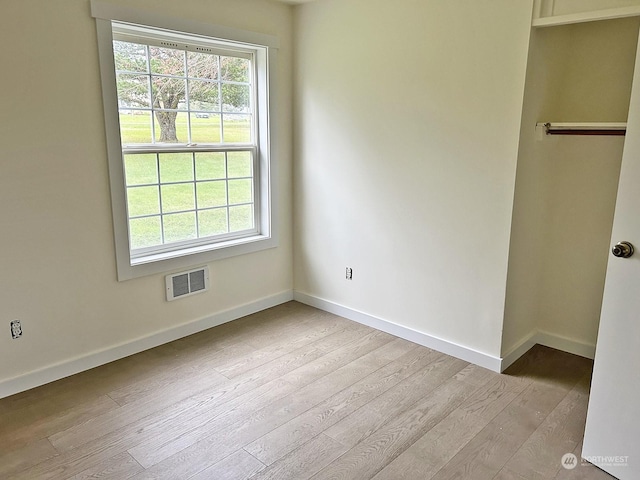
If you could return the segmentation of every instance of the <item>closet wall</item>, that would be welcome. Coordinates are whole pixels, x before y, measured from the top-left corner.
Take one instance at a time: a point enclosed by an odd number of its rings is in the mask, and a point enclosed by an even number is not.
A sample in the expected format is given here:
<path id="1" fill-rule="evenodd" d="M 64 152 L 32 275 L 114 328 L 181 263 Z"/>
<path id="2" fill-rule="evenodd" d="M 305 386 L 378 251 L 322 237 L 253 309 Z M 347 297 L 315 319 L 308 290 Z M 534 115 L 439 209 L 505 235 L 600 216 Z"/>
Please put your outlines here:
<path id="1" fill-rule="evenodd" d="M 536 136 L 535 122 L 626 122 L 640 20 L 635 17 L 538 29 L 533 29 L 530 47 L 517 172 L 502 349 L 503 358 L 533 339 L 568 351 L 589 356 L 593 355 L 598 326 L 624 137 L 598 136 Z"/>

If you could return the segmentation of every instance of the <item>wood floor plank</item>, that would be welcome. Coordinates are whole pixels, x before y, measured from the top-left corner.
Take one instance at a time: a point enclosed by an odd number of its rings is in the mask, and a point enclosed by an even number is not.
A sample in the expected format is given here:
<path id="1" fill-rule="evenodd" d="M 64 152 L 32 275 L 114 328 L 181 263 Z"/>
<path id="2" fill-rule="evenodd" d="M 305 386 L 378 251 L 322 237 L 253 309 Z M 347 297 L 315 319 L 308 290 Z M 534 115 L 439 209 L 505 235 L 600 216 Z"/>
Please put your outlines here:
<path id="1" fill-rule="evenodd" d="M 572 389 L 585 373 L 592 368 L 592 360 L 562 352 L 540 345 L 536 345 L 504 372 L 506 375 L 518 378 L 532 380 L 539 384 L 554 386 L 568 390 Z"/>
<path id="2" fill-rule="evenodd" d="M 418 348 L 410 351 L 401 357 L 341 391 L 297 417 L 275 429 L 246 446 L 245 449 L 265 464 L 270 465 L 293 450 L 299 445 L 308 441 L 361 407 L 384 393 L 415 373 L 422 370 L 444 356 L 430 349 Z"/>
<path id="3" fill-rule="evenodd" d="M 30 412 L 37 412 L 43 415 L 47 415 L 53 412 L 72 408 L 79 403 L 90 401 L 95 398 L 106 394 L 116 386 L 133 383 L 147 375 L 150 370 L 157 369 L 159 365 L 171 358 L 175 355 L 175 348 L 171 343 L 161 347 L 142 352 L 132 357 L 128 357 L 27 391 L 0 400 L 0 410 L 5 411 L 0 416 L 0 425 L 7 417 L 16 415 L 24 416 Z"/>
<path id="4" fill-rule="evenodd" d="M 48 414 L 41 412 L 35 411 L 28 415 L 22 410 L 22 415 L 16 415 L 4 420 L 0 425 L 0 452 L 7 452 L 24 446 L 36 439 L 44 438 L 55 433 L 83 423 L 95 417 L 114 410 L 120 407 L 110 397 L 103 395 L 85 402 L 79 403 L 74 407 L 59 411 L 53 411 Z"/>
<path id="5" fill-rule="evenodd" d="M 302 330 L 296 335 L 290 334 L 284 342 L 282 337 L 280 342 L 255 350 L 244 355 L 235 355 L 227 361 L 220 363 L 214 367 L 216 371 L 228 378 L 232 378 L 273 360 L 279 357 L 306 346 L 321 338 L 349 329 L 354 329 L 354 326 L 345 326 L 341 319 L 336 319 L 332 322 L 325 322 L 312 328 L 308 327 Z M 354 330 L 358 331 L 357 326 Z"/>
<path id="6" fill-rule="evenodd" d="M 102 480 L 126 480 L 144 469 L 126 452 L 116 455 L 90 468 L 71 477 L 71 480 L 85 480 L 98 478 Z"/>
<path id="7" fill-rule="evenodd" d="M 488 421 L 492 419 L 497 415 L 508 405 L 519 396 L 528 384 L 524 382 L 511 382 L 510 377 L 494 374 L 493 380 L 489 381 L 486 385 L 481 386 L 477 392 L 470 398 L 464 402 L 460 408 L 467 412 L 479 417 L 484 418 Z"/>
<path id="8" fill-rule="evenodd" d="M 317 360 L 304 365 L 283 375 L 283 379 L 292 384 L 301 387 L 306 385 L 330 373 L 362 356 L 367 354 L 383 345 L 392 341 L 395 337 L 380 331 L 373 331 L 358 339 L 340 348 L 328 353 Z"/>
<path id="9" fill-rule="evenodd" d="M 524 477 L 517 473 L 505 467 L 494 477 L 493 476 L 493 480 L 528 480 L 527 477 Z"/>
<path id="10" fill-rule="evenodd" d="M 277 379 L 253 391 L 241 396 L 226 404 L 211 408 L 206 411 L 196 410 L 191 415 L 181 415 L 164 428 L 158 429 L 154 437 L 140 444 L 129 449 L 129 451 L 145 468 L 149 467 L 210 435 L 212 431 L 225 430 L 237 424 L 240 418 L 250 418 L 255 412 L 273 403 L 284 399 L 295 393 L 297 389 L 281 379 Z"/>
<path id="11" fill-rule="evenodd" d="M 320 357 L 326 352 L 348 343 L 354 338 L 360 337 L 364 334 L 356 330 L 345 330 L 320 338 L 311 343 L 282 356 L 278 356 L 269 362 L 258 365 L 235 378 L 241 383 L 245 381 L 262 379 L 263 383 L 288 372 Z M 163 390 L 163 386 L 183 381 L 192 382 L 194 378 L 194 374 L 187 373 L 181 377 L 164 379 L 160 378 L 145 382 L 139 387 L 127 387 L 116 393 L 111 391 L 110 396 L 116 398 L 120 404 L 125 405 L 136 401 L 149 395 L 154 395 Z M 215 367 L 216 363 L 208 365 L 201 365 L 197 370 L 209 370 Z M 224 355 L 228 357 L 234 356 L 231 349 L 225 349 Z M 246 355 L 248 347 L 244 346 L 238 355 Z M 158 373 L 158 377 L 162 377 L 163 373 L 162 369 Z M 237 382 L 226 382 L 231 385 Z M 221 384 L 226 383 L 222 380 Z"/>
<path id="12" fill-rule="evenodd" d="M 485 427 L 489 422 L 459 407 L 427 432 L 373 477 L 376 480 L 412 480 L 416 479 L 427 480 L 431 478 L 439 471 L 473 438 Z"/>
<path id="13" fill-rule="evenodd" d="M 473 475 L 474 480 L 492 479 L 504 467 L 506 463 L 568 393 L 565 389 L 543 382 L 531 384 L 514 400 L 453 457 L 433 478 L 439 480 L 463 478 Z"/>
<path id="14" fill-rule="evenodd" d="M 60 450 L 64 450 L 78 446 L 115 430 L 144 417 L 152 408 L 161 409 L 179 400 L 186 399 L 185 409 L 189 404 L 196 404 L 202 401 L 197 395 L 204 391 L 206 396 L 212 388 L 215 392 L 228 392 L 240 384 L 232 384 L 233 388 L 227 388 L 226 378 L 206 368 L 200 362 L 197 374 L 186 372 L 182 380 L 169 383 L 159 381 L 157 387 L 161 389 L 163 396 L 159 398 L 153 394 L 156 390 L 148 390 L 145 382 L 144 396 L 131 399 L 133 394 L 129 389 L 127 392 L 130 403 L 126 403 L 121 409 L 94 418 L 87 423 L 51 436 L 50 440 Z M 233 349 L 223 349 L 214 352 L 210 361 L 215 362 L 233 355 Z M 262 369 L 261 377 L 266 381 L 268 369 Z M 256 384 L 249 384 L 247 389 L 256 388 Z M 252 376 L 239 379 L 242 381 L 254 378 Z M 319 345 L 324 336 L 315 340 Z M 325 331 L 319 326 L 316 332 Z M 121 396 L 117 398 L 121 401 L 125 397 Z M 293 363 L 292 368 L 300 365 Z M 277 357 L 274 362 L 279 365 Z M 331 344 L 335 343 L 332 338 Z M 288 357 L 285 362 L 289 362 Z"/>
<path id="15" fill-rule="evenodd" d="M 184 416 L 190 414 L 189 410 L 185 411 L 180 404 L 149 416 L 142 421 L 134 423 L 89 442 L 77 448 L 71 449 L 47 462 L 39 464 L 24 472 L 17 478 L 30 479 L 35 478 L 44 479 L 67 478 L 72 475 L 93 467 L 117 454 L 128 450 L 144 442 L 153 444 L 160 434 L 164 434 L 184 421 Z M 273 384 L 265 385 L 265 389 L 273 395 L 279 395 L 277 384 L 286 384 L 281 379 L 275 379 Z M 248 405 L 248 409 L 251 410 L 252 405 Z M 234 418 L 231 422 L 238 420 Z M 260 399 L 259 395 L 256 400 Z"/>
<path id="16" fill-rule="evenodd" d="M 534 480 L 601 480 L 613 478 L 587 463 L 569 471 L 559 467 L 557 458 L 570 449 L 579 457 L 589 390 L 592 361 L 537 345 L 501 375 L 296 302 L 290 302 L 0 401 L 0 477 L 15 480 L 51 480 L 75 478 L 160 479 L 288 479 L 327 478 L 393 480 L 463 479 Z"/>
<path id="17" fill-rule="evenodd" d="M 253 477 L 257 473 L 265 469 L 265 465 L 242 449 L 230 455 L 219 462 L 207 468 L 194 476 L 189 480 L 245 480 Z"/>
<path id="18" fill-rule="evenodd" d="M 370 333 L 366 330 L 355 328 L 348 328 L 318 339 L 310 344 L 293 351 L 289 354 L 277 358 L 268 363 L 257 366 L 230 380 L 230 384 L 247 380 L 262 381 L 280 378 L 290 384 L 299 387 L 307 385 L 336 369 L 325 371 L 324 375 L 307 377 L 298 381 L 292 381 L 291 373 L 318 363 L 324 364 L 324 358 L 332 355 L 336 351 L 359 351 L 360 355 L 352 355 L 351 361 L 392 341 L 395 337 L 379 332 Z M 356 345 L 366 342 L 368 349 L 357 350 Z M 377 333 L 381 333 L 373 341 L 371 336 Z"/>
<path id="19" fill-rule="evenodd" d="M 180 422 L 185 414 L 185 405 L 178 404 L 149 416 L 142 421 L 133 423 L 80 446 L 69 450 L 48 462 L 36 466 L 26 471 L 18 477 L 26 479 L 39 478 L 45 479 L 66 478 L 82 471 L 93 467 L 101 462 L 142 442 L 151 442 L 158 436 L 158 432 L 163 432 L 175 424 Z M 273 384 L 268 386 L 273 393 L 277 391 Z M 280 379 L 273 381 L 283 383 Z M 186 412 L 190 412 L 187 407 Z"/>
<path id="20" fill-rule="evenodd" d="M 465 361 L 446 356 L 442 356 L 408 378 L 388 390 L 355 412 L 325 431 L 327 435 L 345 445 L 352 447 L 379 429 L 388 422 L 399 416 L 418 402 L 428 396 L 447 380 L 454 376 L 469 364 Z"/>
<path id="21" fill-rule="evenodd" d="M 93 418 L 82 424 L 50 436 L 49 439 L 58 450 L 63 451 L 75 448 L 95 439 L 117 430 L 173 405 L 179 401 L 183 401 L 182 408 L 189 408 L 197 404 L 197 400 L 193 397 L 204 390 L 212 388 L 223 383 L 227 379 L 220 379 L 220 375 L 215 373 L 211 376 L 206 372 L 192 379 L 193 381 L 187 384 L 172 385 L 167 387 L 164 395 L 148 395 L 139 400 Z"/>
<path id="22" fill-rule="evenodd" d="M 361 333 L 368 333 L 373 330 L 369 327 L 349 321 L 343 318 L 305 306 L 304 310 L 305 314 L 296 316 L 297 321 L 285 329 L 269 327 L 268 330 L 260 335 L 256 335 L 250 330 L 244 342 L 258 349 L 263 348 L 271 345 L 283 343 L 284 340 L 296 338 L 302 333 L 309 332 L 317 328 L 326 328 L 335 325 L 334 331 L 346 329 L 360 332 Z"/>
<path id="23" fill-rule="evenodd" d="M 179 440 L 181 444 L 189 444 L 205 437 L 213 429 L 225 428 L 240 418 L 244 418 L 269 403 L 269 395 L 273 401 L 297 390 L 279 376 L 303 362 L 314 351 L 304 347 L 289 355 L 296 361 L 289 360 L 287 355 L 261 366 L 233 380 L 233 382 L 224 386 L 225 390 L 216 395 L 210 393 L 208 398 L 202 399 L 201 403 L 194 407 L 161 430 L 157 431 L 152 440 L 146 441 L 144 449 L 153 451 L 155 456 L 161 456 L 166 448 L 174 449 L 173 445 Z M 318 340 L 314 343 L 319 352 L 340 346 L 344 342 L 352 339 L 351 333 L 344 333 L 341 337 L 341 341 L 327 337 Z M 145 465 L 149 460 L 144 460 L 138 448 L 134 448 L 133 452 Z M 263 385 L 258 381 L 266 377 L 277 379 Z M 390 339 L 385 337 L 380 346 L 384 346 Z M 210 400 L 215 400 L 215 405 L 210 405 Z"/>
<path id="24" fill-rule="evenodd" d="M 21 448 L 0 454 L 0 478 L 7 478 L 17 473 L 25 470 L 33 466 L 41 463 L 59 454 L 47 439 L 41 439 L 33 442 Z"/>
<path id="25" fill-rule="evenodd" d="M 195 443 L 183 443 L 179 438 L 172 444 L 168 444 L 161 452 L 139 449 L 131 454 L 143 465 L 153 463 L 146 471 L 138 475 L 136 479 L 169 478 L 187 478 L 197 472 L 193 472 L 194 465 L 208 466 L 283 424 L 358 380 L 398 358 L 417 346 L 401 339 L 397 339 L 318 380 L 291 395 L 260 409 L 248 418 L 242 420 L 228 428 L 219 431 Z M 170 457 L 162 458 L 170 453 Z"/>
<path id="26" fill-rule="evenodd" d="M 83 443 L 77 448 L 70 448 L 62 455 L 55 459 L 51 464 L 34 467 L 31 472 L 27 472 L 24 478 L 40 477 L 45 478 L 63 478 L 71 472 L 76 472 L 86 469 L 118 452 L 125 451 L 143 442 L 152 442 L 175 425 L 181 425 L 194 415 L 193 410 L 197 407 L 205 408 L 202 404 L 202 400 L 197 397 L 193 397 L 170 406 L 132 423 L 126 425 L 107 434 L 99 436 L 94 440 Z M 235 392 L 232 388 L 228 395 L 221 394 L 225 399 L 225 405 L 219 410 L 224 411 L 228 403 L 234 400 L 238 403 L 245 402 L 248 397 L 255 401 L 261 399 L 260 389 L 249 389 L 243 396 L 234 396 Z M 272 383 L 264 384 L 264 390 L 273 395 L 283 395 L 291 391 L 280 392 L 280 384 L 287 384 L 276 378 Z"/>
<path id="27" fill-rule="evenodd" d="M 20 472 L 16 475 L 12 476 L 12 480 L 30 480 L 34 479 L 43 480 L 66 479 L 70 478 L 77 474 L 95 467 L 108 459 L 126 451 L 127 446 L 140 440 L 144 440 L 144 436 L 135 436 L 134 432 L 127 432 L 123 434 L 117 432 L 106 436 L 112 441 L 107 442 L 97 441 L 89 442 L 88 444 L 69 451 Z"/>
<path id="28" fill-rule="evenodd" d="M 117 389 L 109 391 L 109 395 L 122 405 L 130 403 L 172 382 L 172 378 L 178 380 L 189 377 L 191 371 L 201 371 L 223 363 L 236 356 L 249 353 L 259 348 L 276 343 L 280 343 L 296 332 L 303 332 L 308 328 L 315 328 L 329 321 L 321 312 L 306 306 L 290 302 L 275 309 L 271 309 L 210 329 L 157 348 L 161 350 L 167 347 L 172 349 L 173 354 L 153 371 L 147 372 L 144 377 L 133 383 L 124 383 Z M 251 344 L 259 338 L 260 346 L 256 347 Z M 129 358 L 135 359 L 138 355 Z"/>
<path id="29" fill-rule="evenodd" d="M 321 434 L 313 438 L 268 467 L 252 477 L 251 480 L 305 480 L 309 478 L 347 451 L 346 447 L 325 435 Z"/>
<path id="30" fill-rule="evenodd" d="M 455 379 L 467 382 L 478 387 L 460 406 L 401 454 L 374 477 L 377 480 L 413 479 L 418 478 L 425 480 L 432 478 L 441 469 L 498 414 L 525 388 L 526 383 L 506 376 L 480 370 L 472 366 L 462 370 L 460 374 L 454 375 Z"/>
<path id="31" fill-rule="evenodd" d="M 459 406 L 465 398 L 474 391 L 477 387 L 452 378 L 438 387 L 427 397 L 386 424 L 368 437 L 357 444 L 338 459 L 312 477 L 316 480 L 325 479 L 340 479 L 359 480 L 370 479 L 405 450 Z"/>
<path id="32" fill-rule="evenodd" d="M 256 369 L 212 390 L 208 390 L 158 411 L 140 420 L 135 421 L 93 440 L 82 443 L 82 448 L 72 451 L 58 459 L 58 463 L 50 466 L 52 472 L 61 471 L 65 472 L 83 469 L 102 458 L 112 456 L 114 452 L 128 450 L 143 442 L 153 444 L 162 436 L 171 431 L 177 435 L 184 433 L 184 428 L 178 432 L 172 430 L 178 426 L 188 426 L 194 417 L 199 426 L 197 416 L 211 408 L 211 402 L 231 412 L 234 404 L 229 402 L 245 402 L 248 397 L 260 398 L 260 389 L 262 385 L 276 394 L 280 391 L 278 375 L 299 365 L 281 357 L 270 366 Z M 327 337 L 316 342 L 323 350 L 340 346 L 340 342 Z M 36 470 L 33 474 L 44 475 L 43 471 Z M 247 407 L 253 406 L 260 408 L 260 405 L 247 403 Z M 348 335 L 344 339 L 347 343 L 352 337 Z M 298 359 L 303 362 L 308 360 L 303 356 Z M 274 378 L 273 384 L 267 384 L 270 378 Z M 282 369 L 282 361 L 287 370 Z"/>
<path id="33" fill-rule="evenodd" d="M 188 361 L 184 364 L 181 358 L 178 365 L 160 368 L 152 372 L 143 379 L 133 384 L 129 384 L 109 392 L 109 396 L 121 406 L 127 405 L 148 396 L 153 395 L 160 390 L 175 384 L 179 384 L 201 374 L 204 370 L 210 378 L 217 376 L 218 381 L 223 381 L 227 378 L 214 371 L 215 366 L 231 358 L 253 352 L 254 348 L 244 344 L 240 343 L 229 347 L 201 353 L 197 361 Z"/>
<path id="34" fill-rule="evenodd" d="M 562 467 L 561 462 L 563 455 L 572 452 L 581 441 L 584 430 L 588 400 L 588 395 L 582 392 L 580 387 L 573 389 L 558 405 L 524 443 L 507 463 L 506 468 L 532 480 L 541 480 L 555 477 Z"/>
<path id="35" fill-rule="evenodd" d="M 344 326 L 348 326 L 351 322 L 323 311 L 295 302 L 291 302 L 254 314 L 239 321 L 230 322 L 228 328 L 233 328 L 232 333 L 235 341 L 239 341 L 258 349 L 275 343 L 279 343 L 293 333 L 304 329 L 323 324 L 325 322 L 342 321 Z M 239 324 L 241 329 L 236 330 Z"/>
<path id="36" fill-rule="evenodd" d="M 482 386 L 487 384 L 490 380 L 495 379 L 496 373 L 479 366 L 473 364 L 469 364 L 469 365 L 456 374 L 455 378 L 462 381 L 467 381 L 467 382 L 477 386 Z"/>
<path id="37" fill-rule="evenodd" d="M 243 356 L 253 354 L 257 349 L 241 339 L 245 339 L 241 328 L 230 323 L 211 329 L 219 333 L 223 330 L 224 343 L 214 337 L 211 342 L 215 345 L 211 348 L 207 342 L 203 343 L 199 335 L 176 341 L 181 345 L 176 362 L 177 366 L 170 368 L 165 366 L 143 380 L 110 392 L 109 395 L 121 405 L 133 402 L 144 396 L 151 394 L 167 385 L 189 378 L 195 372 L 206 370 L 207 371 L 234 361 Z M 244 329 L 251 333 L 250 325 L 254 327 L 253 335 L 261 338 L 263 346 L 289 344 L 297 338 L 313 335 L 330 325 L 340 324 L 343 328 L 358 329 L 352 325 L 345 325 L 343 318 L 331 322 L 327 319 L 318 320 L 318 315 L 300 317 L 294 310 L 283 318 L 276 318 L 270 322 L 259 322 L 255 320 Z M 207 333 L 206 338 L 212 337 L 213 333 Z M 258 367 L 257 362 L 252 368 Z M 307 343 L 301 341 L 301 346 Z"/>

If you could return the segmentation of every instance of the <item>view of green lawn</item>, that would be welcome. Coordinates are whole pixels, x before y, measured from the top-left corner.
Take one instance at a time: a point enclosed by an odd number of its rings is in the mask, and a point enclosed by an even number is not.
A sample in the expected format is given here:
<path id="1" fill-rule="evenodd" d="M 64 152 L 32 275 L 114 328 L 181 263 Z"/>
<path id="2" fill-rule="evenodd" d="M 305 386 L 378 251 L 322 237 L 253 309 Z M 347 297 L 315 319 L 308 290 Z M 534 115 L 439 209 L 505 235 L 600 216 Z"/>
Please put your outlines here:
<path id="1" fill-rule="evenodd" d="M 253 213 L 252 160 L 250 152 L 216 152 L 212 153 L 194 153 L 125 154 L 125 167 L 130 227 L 131 245 L 134 249 L 163 243 L 162 235 L 164 232 L 164 243 L 179 241 L 245 230 L 253 228 Z"/>
<path id="2" fill-rule="evenodd" d="M 137 112 L 133 114 L 120 114 L 121 137 L 123 145 L 129 144 L 152 143 L 151 112 Z M 191 113 L 191 143 L 221 143 L 221 114 L 206 114 L 209 118 L 198 118 L 195 113 Z M 223 128 L 224 132 L 224 143 L 247 143 L 251 142 L 250 116 L 237 114 L 224 114 Z M 177 114 L 176 123 L 176 131 L 179 142 L 188 143 L 188 132 L 187 112 Z M 156 125 L 156 135 L 159 139 L 159 127 Z"/>

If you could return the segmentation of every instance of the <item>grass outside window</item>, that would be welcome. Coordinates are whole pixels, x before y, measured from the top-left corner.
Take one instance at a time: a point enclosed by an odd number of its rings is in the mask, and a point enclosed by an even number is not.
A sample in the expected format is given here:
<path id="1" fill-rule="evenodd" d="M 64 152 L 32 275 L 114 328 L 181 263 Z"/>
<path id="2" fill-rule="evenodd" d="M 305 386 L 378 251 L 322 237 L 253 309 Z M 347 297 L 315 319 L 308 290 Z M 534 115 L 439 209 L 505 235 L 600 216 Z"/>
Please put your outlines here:
<path id="1" fill-rule="evenodd" d="M 160 244 L 187 240 L 247 230 L 254 228 L 252 152 L 162 153 L 124 154 L 126 177 L 128 213 L 130 221 L 130 237 L 132 248 L 143 248 Z"/>

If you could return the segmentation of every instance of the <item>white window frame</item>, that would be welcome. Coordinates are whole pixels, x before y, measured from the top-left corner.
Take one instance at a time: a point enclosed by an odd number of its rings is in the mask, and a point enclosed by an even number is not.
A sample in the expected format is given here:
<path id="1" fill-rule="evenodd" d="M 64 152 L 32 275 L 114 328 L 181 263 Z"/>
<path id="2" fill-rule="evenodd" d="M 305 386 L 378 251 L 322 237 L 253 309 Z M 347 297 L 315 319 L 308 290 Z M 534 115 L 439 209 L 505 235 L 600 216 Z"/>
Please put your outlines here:
<path id="1" fill-rule="evenodd" d="M 276 247 L 278 243 L 277 211 L 275 204 L 275 166 L 269 121 L 270 110 L 274 104 L 274 91 L 269 87 L 275 84 L 275 67 L 278 42 L 276 37 L 268 35 L 159 15 L 152 12 L 92 0 L 91 5 L 92 16 L 96 19 L 107 146 L 118 280 L 122 281 L 142 276 L 167 272 L 199 264 Z M 120 133 L 117 90 L 113 50 L 112 21 L 134 24 L 183 33 L 187 35 L 198 35 L 225 42 L 238 43 L 255 51 L 257 98 L 256 110 L 257 156 L 255 178 L 255 208 L 259 209 L 257 233 L 250 236 L 188 246 L 175 250 L 132 258 L 129 239 L 124 164 Z"/>

